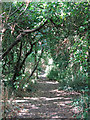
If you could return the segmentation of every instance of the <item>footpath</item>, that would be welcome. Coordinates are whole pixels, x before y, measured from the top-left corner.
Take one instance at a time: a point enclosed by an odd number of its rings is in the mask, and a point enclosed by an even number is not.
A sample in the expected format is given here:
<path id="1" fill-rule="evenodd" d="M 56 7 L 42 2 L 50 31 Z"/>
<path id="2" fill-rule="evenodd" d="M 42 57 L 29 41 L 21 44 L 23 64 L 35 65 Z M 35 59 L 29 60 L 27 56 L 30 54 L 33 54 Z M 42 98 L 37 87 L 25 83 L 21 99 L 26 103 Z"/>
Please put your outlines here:
<path id="1" fill-rule="evenodd" d="M 33 96 L 20 98 L 18 96 L 17 99 L 13 100 L 12 103 L 14 103 L 14 107 L 16 102 L 17 105 L 18 103 L 18 107 L 15 113 L 15 109 L 14 109 L 16 120 L 28 120 L 44 120 L 60 120 L 64 119 L 65 120 L 72 120 L 74 114 L 77 114 L 79 112 L 76 108 L 74 109 L 71 104 L 73 102 L 73 98 L 79 95 L 81 95 L 80 94 L 74 91 L 70 91 L 58 90 L 59 84 L 58 82 L 54 81 L 47 80 L 47 79 L 42 77 L 42 78 L 38 80 L 36 86 L 35 84 L 36 91 L 31 95 Z"/>

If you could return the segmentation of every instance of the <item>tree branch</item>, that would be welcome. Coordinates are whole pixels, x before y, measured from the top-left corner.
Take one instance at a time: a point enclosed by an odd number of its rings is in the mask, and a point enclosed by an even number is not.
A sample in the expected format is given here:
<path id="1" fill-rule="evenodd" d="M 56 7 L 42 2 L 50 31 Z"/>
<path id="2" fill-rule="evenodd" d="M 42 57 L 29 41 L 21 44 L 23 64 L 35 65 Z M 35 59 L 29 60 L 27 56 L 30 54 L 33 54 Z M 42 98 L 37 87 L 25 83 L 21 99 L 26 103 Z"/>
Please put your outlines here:
<path id="1" fill-rule="evenodd" d="M 32 44 L 31 45 L 31 49 L 26 53 L 25 57 L 22 62 L 20 66 L 20 70 L 21 70 L 23 65 L 25 62 L 25 61 L 30 54 L 31 54 L 33 48 L 33 44 L 34 46 L 36 42 Z"/>
<path id="2" fill-rule="evenodd" d="M 23 12 L 19 14 L 18 18 L 17 19 L 25 12 L 28 7 L 29 3 L 28 1 L 26 4 L 26 6 Z"/>
<path id="3" fill-rule="evenodd" d="M 47 20 L 43 23 L 45 24 L 42 24 L 38 27 L 34 29 L 30 30 L 23 30 L 23 32 L 18 35 L 16 39 L 17 40 L 13 42 L 7 50 L 3 53 L 2 58 L 4 58 L 10 51 L 13 47 L 21 41 L 22 36 L 27 35 L 25 34 L 35 32 L 41 29 L 47 22 Z"/>
<path id="4" fill-rule="evenodd" d="M 19 73 L 18 69 L 20 62 L 22 49 L 22 43 L 21 41 L 20 50 L 19 57 L 16 64 L 14 68 L 15 71 L 13 76 L 12 81 L 16 78 L 18 71 Z"/>
<path id="5" fill-rule="evenodd" d="M 22 35 L 21 33 L 17 36 L 16 41 L 13 42 L 7 50 L 3 53 L 2 58 L 4 58 L 10 51 L 16 44 L 20 42 Z"/>
<path id="6" fill-rule="evenodd" d="M 13 77 L 12 76 L 11 82 L 14 89 L 14 84 L 17 81 L 15 80 L 16 77 L 21 70 L 22 69 L 23 65 L 24 64 L 27 57 L 31 54 L 33 48 L 33 46 L 35 43 L 31 44 L 31 47 L 30 50 L 26 53 L 25 57 L 21 63 L 21 65 L 19 66 L 19 68 L 17 68 L 17 65 L 15 69 L 16 72 L 14 73 Z M 20 53 L 21 54 L 21 53 Z M 20 63 L 19 64 L 20 64 Z M 17 71 L 16 70 L 17 70 Z"/>
<path id="7" fill-rule="evenodd" d="M 44 23 L 45 24 L 40 23 L 42 24 L 38 27 L 34 29 L 30 30 L 23 30 L 24 33 L 30 33 L 38 31 L 47 23 L 47 19 Z"/>
<path id="8" fill-rule="evenodd" d="M 56 28 L 61 27 L 61 25 L 59 25 L 55 24 L 51 18 L 48 20 L 52 21 L 50 22 L 53 23 Z"/>
<path id="9" fill-rule="evenodd" d="M 16 12 L 20 10 L 20 9 L 24 4 L 24 3 L 19 7 L 14 11 L 14 12 L 9 15 L 9 17 L 10 17 L 16 13 Z"/>
<path id="10" fill-rule="evenodd" d="M 28 78 L 29 80 L 33 74 L 37 68 L 37 67 L 39 63 L 43 52 L 43 48 L 42 47 L 42 51 L 37 63 L 31 74 Z"/>

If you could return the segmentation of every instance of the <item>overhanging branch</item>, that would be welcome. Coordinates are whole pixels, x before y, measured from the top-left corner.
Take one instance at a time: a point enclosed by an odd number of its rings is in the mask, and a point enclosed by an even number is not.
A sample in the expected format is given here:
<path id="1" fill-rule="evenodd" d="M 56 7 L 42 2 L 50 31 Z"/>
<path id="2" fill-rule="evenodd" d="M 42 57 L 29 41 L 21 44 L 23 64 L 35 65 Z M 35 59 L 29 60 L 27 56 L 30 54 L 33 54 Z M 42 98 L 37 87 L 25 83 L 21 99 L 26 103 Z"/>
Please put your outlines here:
<path id="1" fill-rule="evenodd" d="M 30 33 L 38 31 L 47 23 L 47 19 L 44 23 L 45 24 L 40 23 L 42 24 L 38 27 L 34 29 L 30 30 L 23 30 L 24 33 Z"/>
<path id="2" fill-rule="evenodd" d="M 23 30 L 23 32 L 18 35 L 16 39 L 17 40 L 13 42 L 7 50 L 3 53 L 2 58 L 4 58 L 10 51 L 13 47 L 21 41 L 22 36 L 27 35 L 25 34 L 35 32 L 41 29 L 47 22 L 47 20 L 43 23 L 45 24 L 42 24 L 38 27 L 34 29 L 30 30 Z"/>

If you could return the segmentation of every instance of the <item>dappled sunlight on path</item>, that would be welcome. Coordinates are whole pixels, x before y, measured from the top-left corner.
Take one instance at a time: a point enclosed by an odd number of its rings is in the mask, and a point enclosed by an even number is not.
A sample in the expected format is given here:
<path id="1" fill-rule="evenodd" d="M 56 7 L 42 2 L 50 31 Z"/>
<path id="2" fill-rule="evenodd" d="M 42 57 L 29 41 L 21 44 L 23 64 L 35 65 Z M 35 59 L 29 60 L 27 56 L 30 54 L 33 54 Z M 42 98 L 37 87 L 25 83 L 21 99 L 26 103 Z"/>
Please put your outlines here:
<path id="1" fill-rule="evenodd" d="M 16 113 L 16 117 L 19 118 L 36 118 L 34 119 L 39 118 L 51 119 L 62 118 L 66 118 L 70 119 L 74 117 L 73 116 L 72 107 L 70 103 L 74 102 L 73 101 L 73 97 L 75 97 L 79 95 L 80 95 L 80 94 L 74 91 L 70 91 L 58 90 L 59 84 L 58 82 L 54 81 L 49 81 L 45 78 L 38 80 L 36 86 L 35 85 L 36 89 L 36 92 L 33 93 L 32 96 L 28 97 L 30 96 L 24 97 L 23 98 L 17 97 L 14 101 L 13 99 L 13 104 L 17 103 L 19 108 L 18 112 L 17 110 Z"/>

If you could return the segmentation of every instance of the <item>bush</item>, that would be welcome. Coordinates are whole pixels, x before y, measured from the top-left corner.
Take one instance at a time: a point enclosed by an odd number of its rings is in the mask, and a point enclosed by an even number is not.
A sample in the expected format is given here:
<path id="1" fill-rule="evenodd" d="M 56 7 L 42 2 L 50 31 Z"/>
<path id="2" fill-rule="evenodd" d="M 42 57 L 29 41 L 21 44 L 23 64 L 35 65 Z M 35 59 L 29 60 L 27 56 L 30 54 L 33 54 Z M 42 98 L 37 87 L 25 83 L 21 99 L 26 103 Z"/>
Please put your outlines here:
<path id="1" fill-rule="evenodd" d="M 57 80 L 58 78 L 58 73 L 60 73 L 56 70 L 58 69 L 52 68 L 52 70 L 48 73 L 47 77 L 51 80 Z"/>

